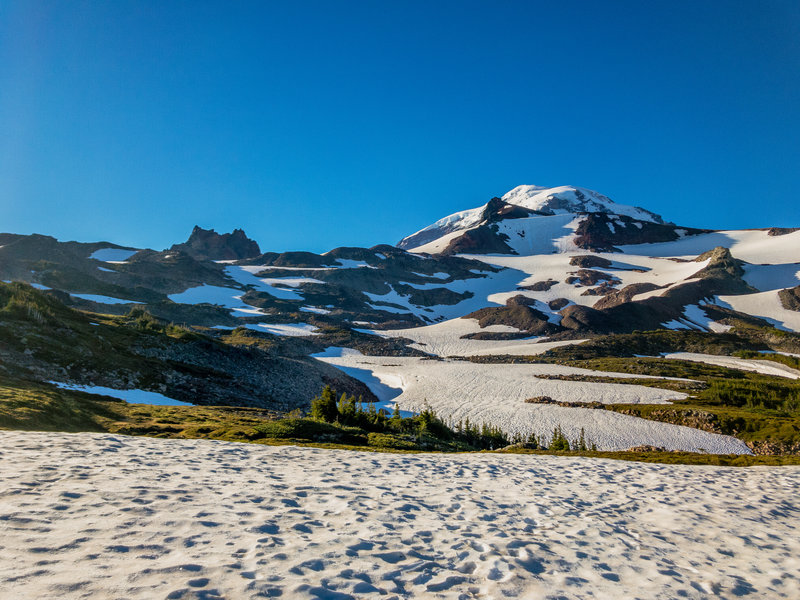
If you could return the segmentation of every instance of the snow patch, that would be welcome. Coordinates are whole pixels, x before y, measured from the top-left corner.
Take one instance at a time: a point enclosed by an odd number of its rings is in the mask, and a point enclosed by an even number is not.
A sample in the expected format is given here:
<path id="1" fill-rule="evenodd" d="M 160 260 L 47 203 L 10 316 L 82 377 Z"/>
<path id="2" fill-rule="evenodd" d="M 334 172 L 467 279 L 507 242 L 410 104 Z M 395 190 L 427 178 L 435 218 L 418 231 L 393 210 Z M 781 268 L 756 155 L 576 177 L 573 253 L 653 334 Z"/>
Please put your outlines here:
<path id="1" fill-rule="evenodd" d="M 128 304 L 139 303 L 135 300 L 129 300 L 106 296 L 93 294 L 73 294 L 71 296 L 85 300 L 103 304 Z"/>
<path id="2" fill-rule="evenodd" d="M 117 248 L 103 248 L 105 249 L 100 249 L 92 253 L 89 258 L 105 262 L 110 262 L 117 263 L 126 261 L 135 254 L 138 253 L 138 250 L 129 250 Z"/>
<path id="3" fill-rule="evenodd" d="M 94 386 L 64 383 L 53 381 L 48 381 L 52 384 L 62 389 L 77 391 L 120 399 L 132 404 L 144 404 L 166 406 L 192 406 L 192 404 L 176 400 L 159 393 L 136 389 L 121 390 L 100 386 Z"/>
<path id="4" fill-rule="evenodd" d="M 317 328 L 313 325 L 306 323 L 276 324 L 259 323 L 245 325 L 246 328 L 256 331 L 260 331 L 280 336 L 297 337 L 303 337 L 319 335 Z"/>
<path id="5" fill-rule="evenodd" d="M 634 403 L 666 403 L 686 396 L 667 390 L 635 385 L 595 383 L 541 379 L 537 375 L 593 374 L 592 371 L 550 364 L 478 364 L 455 360 L 434 361 L 405 357 L 376 357 L 349 355 L 340 357 L 322 357 L 318 359 L 343 369 L 354 369 L 366 379 L 366 372 L 391 389 L 386 394 L 398 394 L 392 397 L 402 409 L 417 412 L 429 406 L 441 417 L 453 423 L 467 419 L 474 423 L 489 423 L 497 426 L 507 433 L 527 435 L 533 433 L 548 439 L 555 427 L 559 425 L 570 439 L 578 438 L 581 427 L 600 449 L 619 450 L 645 444 L 661 446 L 673 450 L 750 454 L 746 444 L 732 437 L 714 434 L 695 429 L 641 419 L 607 411 L 524 403 L 526 398 L 544 395 L 573 402 Z M 598 375 L 632 378 L 639 375 L 602 372 Z"/>

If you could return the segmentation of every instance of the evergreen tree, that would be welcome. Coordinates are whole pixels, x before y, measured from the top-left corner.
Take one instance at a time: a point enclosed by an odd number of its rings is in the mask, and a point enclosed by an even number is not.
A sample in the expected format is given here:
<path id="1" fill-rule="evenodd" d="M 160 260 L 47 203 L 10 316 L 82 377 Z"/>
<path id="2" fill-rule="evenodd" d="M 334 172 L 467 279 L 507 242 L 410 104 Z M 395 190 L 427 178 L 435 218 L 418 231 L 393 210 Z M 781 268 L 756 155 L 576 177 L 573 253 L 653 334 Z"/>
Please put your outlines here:
<path id="1" fill-rule="evenodd" d="M 548 449 L 551 451 L 570 451 L 570 446 L 569 441 L 563 433 L 560 426 L 557 426 L 553 431 L 552 439 L 550 445 Z"/>
<path id="2" fill-rule="evenodd" d="M 330 386 L 325 386 L 320 395 L 311 400 L 311 418 L 318 421 L 332 422 L 336 421 L 339 414 L 335 392 Z"/>
<path id="3" fill-rule="evenodd" d="M 399 432 L 402 428 L 402 418 L 400 413 L 399 406 L 395 404 L 392 414 L 389 420 L 389 423 L 392 429 Z"/>

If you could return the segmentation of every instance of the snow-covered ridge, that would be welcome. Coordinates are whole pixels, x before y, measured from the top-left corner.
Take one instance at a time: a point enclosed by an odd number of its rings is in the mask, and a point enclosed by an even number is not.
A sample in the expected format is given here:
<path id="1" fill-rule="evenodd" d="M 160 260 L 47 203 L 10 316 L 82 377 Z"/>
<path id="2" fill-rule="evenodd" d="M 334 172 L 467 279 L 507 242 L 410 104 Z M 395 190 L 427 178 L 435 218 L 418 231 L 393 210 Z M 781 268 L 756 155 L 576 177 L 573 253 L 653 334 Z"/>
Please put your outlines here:
<path id="1" fill-rule="evenodd" d="M 550 188 L 532 185 L 521 185 L 509 191 L 501 198 L 504 202 L 544 213 L 561 214 L 587 212 L 598 212 L 628 216 L 639 220 L 658 223 L 664 222 L 660 216 L 641 208 L 616 203 L 604 195 L 589 189 L 573 186 L 561 186 Z"/>
<path id="2" fill-rule="evenodd" d="M 589 189 L 573 186 L 546 187 L 533 185 L 520 185 L 507 192 L 501 199 L 505 203 L 521 207 L 547 216 L 593 212 L 621 215 L 648 222 L 659 223 L 664 222 L 660 216 L 644 209 L 616 203 L 604 195 Z M 468 230 L 484 223 L 487 204 L 476 208 L 457 212 L 447 216 L 405 238 L 398 243 L 399 247 L 411 250 L 418 249 L 445 235 Z"/>

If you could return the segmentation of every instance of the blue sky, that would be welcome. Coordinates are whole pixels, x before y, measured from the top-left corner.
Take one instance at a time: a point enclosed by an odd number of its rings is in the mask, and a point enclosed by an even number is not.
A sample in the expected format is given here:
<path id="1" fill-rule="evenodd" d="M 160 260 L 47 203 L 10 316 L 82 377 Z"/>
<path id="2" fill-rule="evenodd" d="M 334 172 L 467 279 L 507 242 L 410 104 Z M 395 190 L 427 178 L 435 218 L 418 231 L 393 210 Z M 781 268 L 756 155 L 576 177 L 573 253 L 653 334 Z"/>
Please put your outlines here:
<path id="1" fill-rule="evenodd" d="M 195 224 L 223 231 L 242 226 L 264 249 L 325 251 L 335 246 L 392 243 L 448 213 L 477 206 L 519 184 L 581 185 L 604 193 L 618 202 L 643 206 L 683 225 L 720 228 L 800 226 L 796 180 L 800 170 L 800 9 L 796 1 L 540 2 L 54 2 L 0 0 L 0 230 L 162 248 L 186 238 Z"/>

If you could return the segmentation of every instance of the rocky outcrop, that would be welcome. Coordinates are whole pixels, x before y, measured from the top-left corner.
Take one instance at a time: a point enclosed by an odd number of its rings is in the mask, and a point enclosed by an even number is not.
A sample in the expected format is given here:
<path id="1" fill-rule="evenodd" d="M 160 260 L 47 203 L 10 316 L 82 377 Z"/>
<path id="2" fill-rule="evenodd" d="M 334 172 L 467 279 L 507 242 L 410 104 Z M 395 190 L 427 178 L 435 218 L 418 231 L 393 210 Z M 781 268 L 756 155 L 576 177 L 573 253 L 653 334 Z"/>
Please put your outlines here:
<path id="1" fill-rule="evenodd" d="M 782 228 L 774 227 L 768 229 L 767 232 L 769 236 L 780 236 L 790 234 L 795 232 L 800 231 L 800 228 Z"/>
<path id="2" fill-rule="evenodd" d="M 765 440 L 761 441 L 751 441 L 745 442 L 754 454 L 759 455 L 777 455 L 800 454 L 800 442 L 788 442 L 780 440 Z"/>
<path id="3" fill-rule="evenodd" d="M 577 256 L 572 256 L 570 259 L 569 264 L 573 266 L 577 266 L 582 268 L 589 269 L 596 267 L 603 268 L 608 268 L 612 266 L 612 261 L 595 255 L 581 255 Z"/>
<path id="4" fill-rule="evenodd" d="M 548 307 L 552 310 L 556 310 L 554 311 L 560 310 L 570 304 L 569 300 L 565 298 L 557 298 L 548 302 Z"/>
<path id="5" fill-rule="evenodd" d="M 627 285 L 620 290 L 614 290 L 596 302 L 592 307 L 599 310 L 608 309 L 631 301 L 636 295 L 654 290 L 659 289 L 659 286 L 650 282 L 644 282 Z"/>
<path id="6" fill-rule="evenodd" d="M 784 289 L 779 291 L 779 296 L 782 305 L 785 309 L 795 311 L 800 311 L 800 286 L 795 286 L 797 287 Z"/>
<path id="7" fill-rule="evenodd" d="M 172 246 L 169 250 L 185 252 L 194 258 L 204 260 L 238 260 L 258 257 L 262 253 L 257 243 L 246 236 L 245 232 L 241 229 L 234 229 L 232 233 L 219 234 L 213 229 L 208 230 L 195 226 L 190 236 L 186 242 Z"/>
<path id="8" fill-rule="evenodd" d="M 451 241 L 440 254 L 445 255 L 451 255 L 464 253 L 483 254 L 491 253 L 508 254 L 517 254 L 507 243 L 508 237 L 503 234 L 498 233 L 496 225 L 483 225 L 474 229 L 468 230 Z"/>
<path id="9" fill-rule="evenodd" d="M 604 213 L 588 213 L 581 220 L 576 230 L 575 242 L 578 247 L 599 252 L 609 252 L 618 251 L 618 246 L 648 243 L 657 243 L 673 241 L 685 236 L 711 232 L 709 230 L 681 227 L 671 224 L 666 224 L 634 219 L 630 217 L 621 215 L 611 215 Z"/>
<path id="10" fill-rule="evenodd" d="M 550 323 L 544 313 L 529 306 L 517 304 L 501 307 L 490 307 L 478 310 L 465 317 L 477 319 L 481 328 L 493 325 L 504 325 L 514 327 L 531 335 L 546 335 L 560 331 L 561 327 Z"/>
<path id="11" fill-rule="evenodd" d="M 549 291 L 552 287 L 558 283 L 556 280 L 550 279 L 549 280 L 536 282 L 530 285 L 522 286 L 518 286 L 518 289 L 522 290 L 541 291 Z"/>
<path id="12" fill-rule="evenodd" d="M 642 414 L 640 409 L 634 407 L 630 408 L 618 406 L 613 408 L 614 411 L 623 414 L 647 418 L 653 420 L 689 427 L 713 433 L 721 434 L 726 433 L 730 435 L 732 432 L 725 432 L 720 426 L 718 417 L 714 413 L 693 409 L 669 408 L 658 408 Z"/>
<path id="13" fill-rule="evenodd" d="M 579 284 L 585 286 L 595 285 L 601 281 L 618 282 L 619 279 L 606 273 L 590 269 L 580 269 L 568 277 L 565 282 L 572 285 Z"/>
<path id="14" fill-rule="evenodd" d="M 516 205 L 508 203 L 499 198 L 493 197 L 487 204 L 483 212 L 483 220 L 487 223 L 492 223 L 507 219 L 525 218 L 537 214 L 535 211 Z"/>

